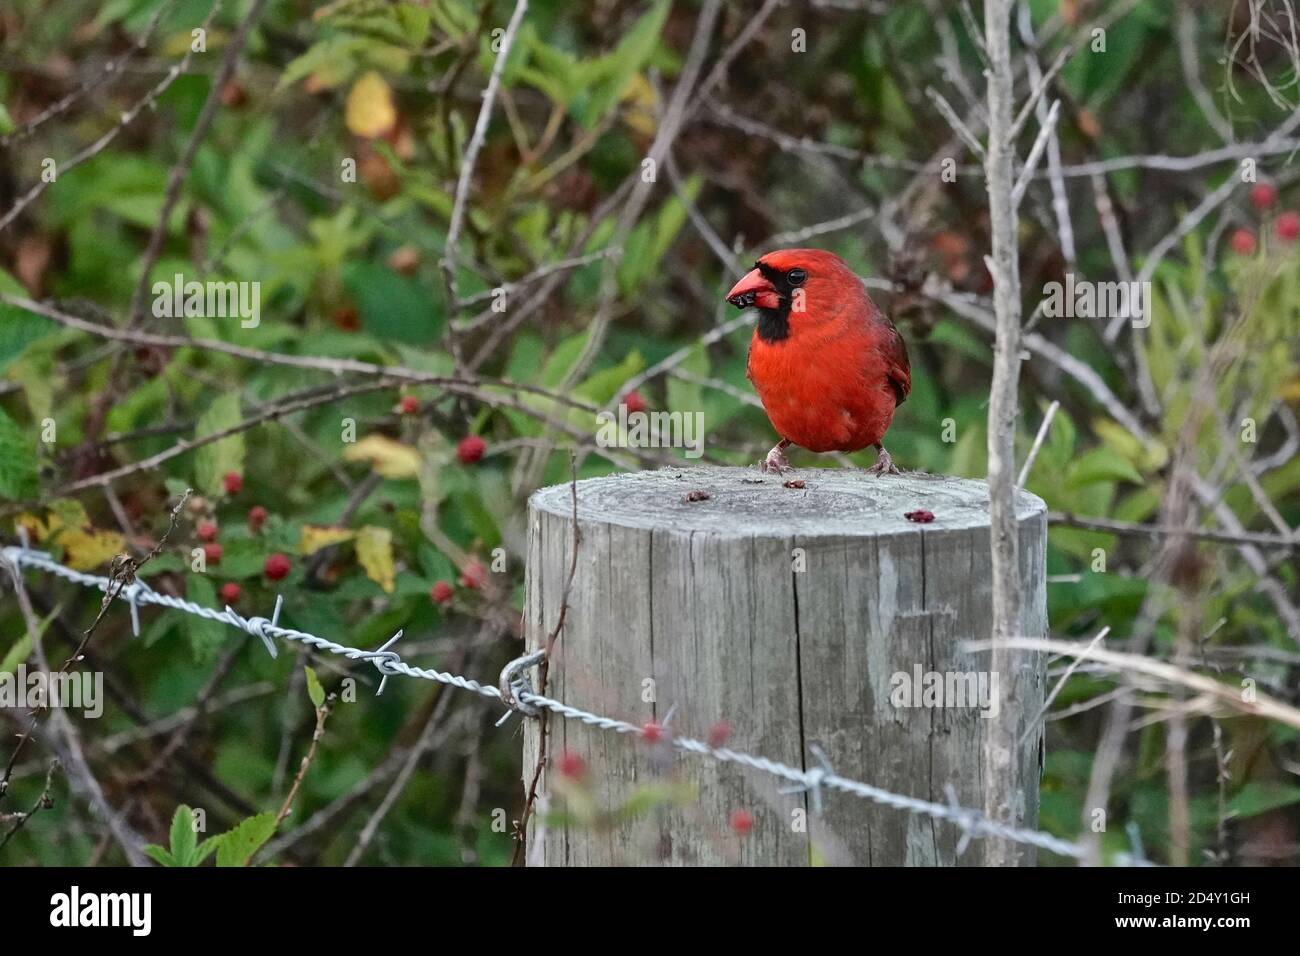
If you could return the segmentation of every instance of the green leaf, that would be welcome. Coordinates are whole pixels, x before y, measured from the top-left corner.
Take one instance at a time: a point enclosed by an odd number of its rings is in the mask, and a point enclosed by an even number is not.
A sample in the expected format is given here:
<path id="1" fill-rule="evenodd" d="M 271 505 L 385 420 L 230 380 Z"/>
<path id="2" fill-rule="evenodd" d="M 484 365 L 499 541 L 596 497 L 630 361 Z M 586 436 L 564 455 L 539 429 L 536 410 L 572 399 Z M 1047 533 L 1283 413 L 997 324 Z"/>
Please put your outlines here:
<path id="1" fill-rule="evenodd" d="M 308 48 L 304 53 L 289 62 L 277 82 L 277 91 L 282 90 L 314 73 L 321 88 L 328 89 L 336 87 L 349 79 L 356 70 L 358 55 L 364 43 L 357 37 L 335 36 L 324 39 Z"/>
<path id="2" fill-rule="evenodd" d="M 204 618 L 195 617 L 187 620 L 184 630 L 189 638 L 193 656 L 196 663 L 207 663 L 214 659 L 218 650 L 225 641 L 224 624 Z M 203 574 L 192 573 L 187 575 L 186 598 L 202 606 L 213 607 L 217 606 L 216 588 L 208 576 Z"/>
<path id="3" fill-rule="evenodd" d="M 324 705 L 326 697 L 323 687 L 318 677 L 313 668 L 309 667 L 304 667 L 305 672 L 308 694 L 313 706 L 318 710 Z"/>
<path id="4" fill-rule="evenodd" d="M 967 326 L 954 321 L 945 319 L 938 322 L 926 339 L 927 343 L 943 347 L 954 352 L 963 354 L 984 365 L 991 365 L 992 351 L 988 343 L 978 337 Z"/>
<path id="5" fill-rule="evenodd" d="M 427 344 L 440 337 L 445 317 L 433 305 L 437 298 L 433 291 L 424 287 L 417 281 L 403 276 L 382 265 L 365 262 L 353 262 L 344 266 L 342 276 L 344 285 L 357 308 L 365 329 L 382 340 L 412 344 Z"/>
<path id="6" fill-rule="evenodd" d="M 690 412 L 703 410 L 704 404 L 703 387 L 696 382 L 683 380 L 674 376 L 667 379 L 666 390 L 667 408 L 672 411 Z M 703 345 L 695 346 L 679 366 L 681 370 L 699 378 L 707 378 L 711 372 L 707 349 Z"/>
<path id="7" fill-rule="evenodd" d="M 540 377 L 540 384 L 548 389 L 558 386 L 574 366 L 584 349 L 589 336 L 589 331 L 583 331 L 560 342 L 546 359 Z"/>
<path id="8" fill-rule="evenodd" d="M 187 867 L 196 865 L 195 859 L 197 840 L 193 825 L 194 820 L 192 808 L 182 804 L 176 808 L 173 818 L 170 833 L 170 850 L 176 866 Z"/>
<path id="9" fill-rule="evenodd" d="M 1076 458 L 1067 473 L 1066 484 L 1067 488 L 1079 488 L 1100 482 L 1113 481 L 1124 481 L 1139 485 L 1144 483 L 1142 476 L 1127 459 L 1112 449 L 1105 447 L 1097 447 Z"/>
<path id="10" fill-rule="evenodd" d="M 614 107 L 623 96 L 631 79 L 648 61 L 656 46 L 670 8 L 670 0 L 659 0 L 622 38 L 614 51 L 588 65 L 585 71 L 588 91 L 578 97 L 577 119 L 585 127 L 590 130 Z"/>
<path id="11" fill-rule="evenodd" d="M 216 849 L 218 867 L 234 867 L 245 866 L 256 852 L 267 842 L 276 830 L 276 818 L 274 813 L 263 813 L 247 818 L 230 831 L 212 839 Z"/>
<path id="12" fill-rule="evenodd" d="M 411 3 L 399 3 L 396 9 L 397 18 L 408 42 L 414 46 L 419 47 L 424 41 L 428 34 L 431 21 L 431 13 L 422 6 Z"/>
<path id="13" fill-rule="evenodd" d="M 577 386 L 574 390 L 574 397 L 585 399 L 598 406 L 603 406 L 619 394 L 621 387 L 630 379 L 644 368 L 644 361 L 639 352 L 633 351 L 628 354 L 620 364 L 594 373 Z M 670 383 L 677 380 L 670 378 Z"/>
<path id="14" fill-rule="evenodd" d="M 143 847 L 143 852 L 156 862 L 165 867 L 174 867 L 178 865 L 170 853 L 164 848 L 156 844 L 150 844 Z"/>
<path id="15" fill-rule="evenodd" d="M 56 331 L 59 327 L 50 320 L 24 309 L 0 301 L 0 373 L 19 358 L 30 344 Z M 5 271 L 0 269 L 0 292 L 26 297 L 27 293 L 20 283 Z"/>
<path id="16" fill-rule="evenodd" d="M 260 576 L 269 551 L 265 542 L 260 539 L 222 536 L 223 552 L 220 563 L 209 567 L 208 572 L 223 579 L 239 579 Z"/>
<path id="17" fill-rule="evenodd" d="M 26 434 L 0 409 L 0 500 L 20 501 L 35 498 L 39 492 L 38 469 L 35 438 Z"/>
<path id="18" fill-rule="evenodd" d="M 203 494 L 218 495 L 222 489 L 222 477 L 229 472 L 242 473 L 245 459 L 244 436 L 239 432 L 199 448 L 196 452 L 195 467 L 196 483 Z M 198 420 L 195 431 L 196 437 L 203 437 L 239 424 L 241 416 L 239 395 L 235 392 L 228 392 L 216 398 Z"/>
<path id="19" fill-rule="evenodd" d="M 1228 809 L 1231 813 L 1239 817 L 1250 817 L 1293 804 L 1300 803 L 1300 787 L 1276 781 L 1253 781 L 1246 784 L 1229 802 Z"/>
<path id="20" fill-rule="evenodd" d="M 11 647 L 0 662 L 0 673 L 14 673 L 19 665 L 23 663 L 30 656 L 32 649 L 32 639 L 30 633 L 24 633 Z M 50 624 L 61 612 L 62 606 L 60 605 L 54 608 L 47 617 L 38 623 L 37 630 L 37 636 L 43 636 Z"/>
<path id="21" fill-rule="evenodd" d="M 13 644 L 0 663 L 0 674 L 15 672 L 17 667 L 30 656 L 32 649 L 32 642 L 31 635 L 25 633 Z"/>

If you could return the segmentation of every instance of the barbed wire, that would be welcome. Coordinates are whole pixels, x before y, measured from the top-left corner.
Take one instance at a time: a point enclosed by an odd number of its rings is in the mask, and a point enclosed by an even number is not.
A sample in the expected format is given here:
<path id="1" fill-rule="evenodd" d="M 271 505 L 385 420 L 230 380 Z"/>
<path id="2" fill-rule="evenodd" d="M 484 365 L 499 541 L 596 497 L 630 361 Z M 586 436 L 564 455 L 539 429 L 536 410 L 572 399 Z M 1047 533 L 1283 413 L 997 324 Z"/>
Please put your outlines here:
<path id="1" fill-rule="evenodd" d="M 228 605 L 221 611 L 159 592 L 138 579 L 120 588 L 119 597 L 129 605 L 134 635 L 140 636 L 139 605 L 161 606 L 235 627 L 262 640 L 271 656 L 277 655 L 274 639 L 296 642 L 349 659 L 368 661 L 382 674 L 377 694 L 382 693 L 388 677 L 399 675 L 453 686 L 499 702 L 508 708 L 500 724 L 516 712 L 534 717 L 544 710 L 561 717 L 614 733 L 645 737 L 646 727 L 598 714 L 534 692 L 525 672 L 542 661 L 546 653 L 540 650 L 511 661 L 502 672 L 499 686 L 488 686 L 461 675 L 406 664 L 392 647 L 404 632 L 400 630 L 376 650 L 363 650 L 277 624 L 283 598 L 278 598 L 271 618 L 242 616 Z M 963 834 L 957 850 L 960 856 L 972 838 L 996 838 L 1031 846 L 1071 859 L 1082 860 L 1089 856 L 1084 846 L 1041 831 L 1005 825 L 974 809 L 960 806 L 950 784 L 947 788 L 948 803 L 938 803 L 888 791 L 835 773 L 820 748 L 812 748 L 821 765 L 807 770 L 685 736 L 670 735 L 665 727 L 662 743 L 677 751 L 753 769 L 785 780 L 794 785 L 783 792 L 808 792 L 815 812 L 820 812 L 823 790 L 834 790 L 896 809 L 949 822 L 959 828 Z M 116 584 L 109 578 L 82 572 L 56 562 L 50 553 L 36 550 L 26 545 L 4 547 L 0 553 L 17 567 L 37 569 L 76 584 L 106 592 Z M 1150 865 L 1146 860 L 1123 853 L 1114 859 L 1121 865 Z"/>

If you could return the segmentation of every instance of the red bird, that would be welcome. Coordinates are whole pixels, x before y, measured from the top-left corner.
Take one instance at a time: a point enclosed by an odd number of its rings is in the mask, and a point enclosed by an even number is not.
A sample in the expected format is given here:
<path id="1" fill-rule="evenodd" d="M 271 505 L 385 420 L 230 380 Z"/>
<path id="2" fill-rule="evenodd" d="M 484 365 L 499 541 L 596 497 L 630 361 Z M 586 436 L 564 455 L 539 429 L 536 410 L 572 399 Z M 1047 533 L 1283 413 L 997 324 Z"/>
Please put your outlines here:
<path id="1" fill-rule="evenodd" d="M 905 343 L 894 325 L 871 301 L 860 278 L 838 256 L 818 249 L 786 249 L 767 254 L 728 292 L 727 301 L 741 309 L 757 306 L 759 316 L 749 352 L 747 373 L 780 440 L 759 467 L 778 473 L 790 467 L 783 450 L 792 443 L 815 452 L 837 451 L 852 452 L 872 445 L 879 452 L 876 464 L 867 470 L 876 475 L 899 473 L 881 442 L 896 411 L 911 391 L 910 366 Z"/>

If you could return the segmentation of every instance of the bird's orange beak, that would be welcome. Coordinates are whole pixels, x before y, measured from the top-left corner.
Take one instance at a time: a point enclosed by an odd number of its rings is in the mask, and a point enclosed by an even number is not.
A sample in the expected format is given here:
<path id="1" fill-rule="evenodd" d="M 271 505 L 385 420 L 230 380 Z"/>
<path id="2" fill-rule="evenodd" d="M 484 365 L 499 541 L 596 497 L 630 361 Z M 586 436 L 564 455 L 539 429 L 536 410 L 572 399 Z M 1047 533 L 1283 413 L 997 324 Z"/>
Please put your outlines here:
<path id="1" fill-rule="evenodd" d="M 777 290 L 762 274 L 757 267 L 740 279 L 727 295 L 726 300 L 737 308 L 744 309 L 754 306 L 761 308 L 774 309 L 779 307 L 780 300 Z"/>

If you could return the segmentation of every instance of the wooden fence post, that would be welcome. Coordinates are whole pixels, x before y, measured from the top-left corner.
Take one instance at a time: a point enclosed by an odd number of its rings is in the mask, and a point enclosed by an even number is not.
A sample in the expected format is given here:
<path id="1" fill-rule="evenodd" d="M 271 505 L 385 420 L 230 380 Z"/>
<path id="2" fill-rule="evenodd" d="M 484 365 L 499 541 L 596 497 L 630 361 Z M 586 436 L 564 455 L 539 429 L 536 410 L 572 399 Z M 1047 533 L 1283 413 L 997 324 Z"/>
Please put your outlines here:
<path id="1" fill-rule="evenodd" d="M 984 807 L 985 737 L 995 720 L 1012 721 L 1020 744 L 1018 779 L 1004 781 L 1021 826 L 1036 825 L 1045 676 L 1042 655 L 1021 653 L 1015 674 L 988 674 L 988 652 L 960 652 L 958 642 L 989 638 L 991 620 L 988 500 L 985 483 L 924 475 L 879 478 L 848 469 L 802 470 L 781 479 L 738 468 L 694 467 L 612 476 L 577 483 L 578 555 L 564 626 L 549 671 L 546 693 L 571 705 L 640 725 L 671 717 L 671 732 L 704 739 L 725 720 L 729 747 L 799 767 L 818 766 L 810 746 L 821 746 L 837 773 L 909 796 L 946 803 L 949 783 L 963 807 Z M 958 858 L 961 831 L 951 824 L 831 791 L 817 817 L 808 794 L 781 794 L 782 781 L 749 769 L 658 748 L 639 739 L 553 718 L 547 722 L 547 757 L 537 784 L 543 810 L 528 822 L 529 865 L 725 864 L 975 865 L 982 857 L 978 843 Z M 573 548 L 571 485 L 537 491 L 530 500 L 525 623 L 528 650 L 543 647 L 560 614 Z M 608 817 L 584 824 L 556 815 L 565 805 L 555 759 L 565 751 L 583 759 L 584 786 L 607 815 L 656 781 L 679 780 L 695 787 L 690 801 L 658 804 L 630 820 Z M 1045 582 L 1046 510 L 1040 498 L 1018 493 L 1019 551 L 1024 594 L 1021 634 L 1041 637 L 1047 632 Z M 537 763 L 540 725 L 530 719 L 525 730 L 524 785 L 529 788 Z M 752 815 L 752 831 L 743 836 L 730 824 L 736 810 Z M 934 513 L 930 524 L 904 518 L 919 508 Z M 1019 845 L 1014 859 L 1032 864 L 1033 850 Z"/>

